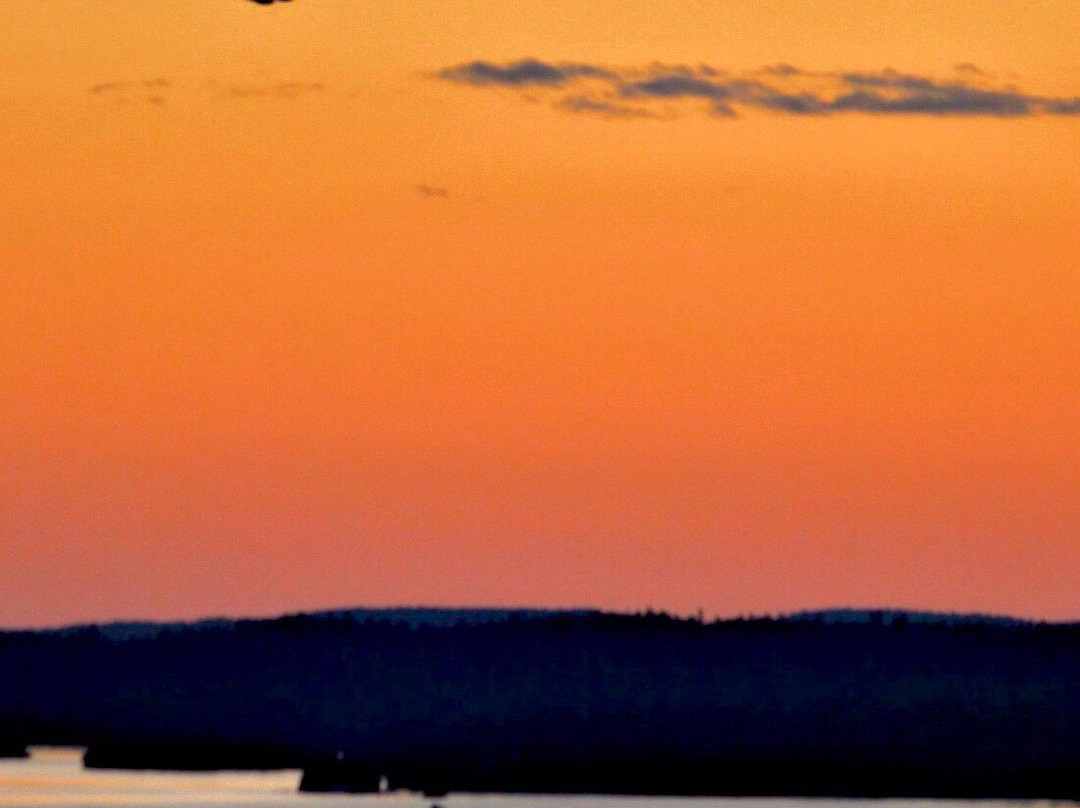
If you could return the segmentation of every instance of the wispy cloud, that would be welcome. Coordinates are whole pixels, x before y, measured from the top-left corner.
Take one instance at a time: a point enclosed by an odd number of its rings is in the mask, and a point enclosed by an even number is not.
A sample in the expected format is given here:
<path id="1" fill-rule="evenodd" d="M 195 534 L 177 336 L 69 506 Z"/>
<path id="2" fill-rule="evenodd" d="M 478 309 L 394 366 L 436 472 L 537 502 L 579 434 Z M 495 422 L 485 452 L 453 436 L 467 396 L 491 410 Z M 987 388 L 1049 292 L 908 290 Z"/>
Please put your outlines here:
<path id="1" fill-rule="evenodd" d="M 658 117 L 655 113 L 645 108 L 628 104 L 616 103 L 609 100 L 604 100 L 586 95 L 569 95 L 559 100 L 556 106 L 570 112 L 599 114 L 604 117 L 619 118 L 646 117 Z"/>
<path id="2" fill-rule="evenodd" d="M 503 64 L 475 61 L 443 69 L 435 75 L 440 80 L 478 88 L 498 87 L 527 93 L 531 100 L 544 93 L 553 106 L 572 113 L 589 113 L 615 117 L 672 117 L 693 108 L 721 118 L 736 117 L 740 111 L 753 109 L 794 116 L 868 115 L 887 116 L 984 117 L 1010 118 L 1043 115 L 1059 116 L 1080 115 L 1080 97 L 1053 97 L 1027 92 L 1012 85 L 996 85 L 994 76 L 971 64 L 956 65 L 955 74 L 944 78 L 905 73 L 890 69 L 875 71 L 808 71 L 785 63 L 733 74 L 707 65 L 692 66 L 656 64 L 644 67 L 611 67 L 578 63 L 548 63 L 533 58 Z"/>
<path id="3" fill-rule="evenodd" d="M 223 84 L 216 81 L 209 81 L 197 84 L 178 82 L 163 77 L 138 81 L 107 81 L 94 84 L 87 88 L 90 94 L 101 98 L 111 104 L 128 104 L 142 102 L 160 105 L 173 96 L 187 93 L 206 94 L 224 99 L 268 98 L 290 100 L 323 92 L 328 88 L 321 82 L 287 81 L 266 84 L 248 83 L 233 83 Z"/>
<path id="4" fill-rule="evenodd" d="M 111 81 L 97 83 L 89 87 L 90 94 L 105 99 L 108 103 L 122 105 L 138 102 L 144 102 L 159 106 L 165 103 L 166 94 L 173 86 L 173 82 L 165 78 L 156 78 L 140 81 Z"/>
<path id="5" fill-rule="evenodd" d="M 225 97 L 232 98 L 273 97 L 288 99 L 294 99 L 300 96 L 323 92 L 326 88 L 324 84 L 317 82 L 298 82 L 292 81 L 266 85 L 256 84 L 228 84 L 222 92 Z"/>
<path id="6" fill-rule="evenodd" d="M 447 198 L 449 194 L 448 188 L 427 184 L 421 184 L 416 187 L 417 192 L 424 197 L 433 198 Z"/>
<path id="7" fill-rule="evenodd" d="M 89 93 L 96 95 L 102 95 L 127 89 L 131 86 L 131 82 L 101 82 L 90 86 Z"/>

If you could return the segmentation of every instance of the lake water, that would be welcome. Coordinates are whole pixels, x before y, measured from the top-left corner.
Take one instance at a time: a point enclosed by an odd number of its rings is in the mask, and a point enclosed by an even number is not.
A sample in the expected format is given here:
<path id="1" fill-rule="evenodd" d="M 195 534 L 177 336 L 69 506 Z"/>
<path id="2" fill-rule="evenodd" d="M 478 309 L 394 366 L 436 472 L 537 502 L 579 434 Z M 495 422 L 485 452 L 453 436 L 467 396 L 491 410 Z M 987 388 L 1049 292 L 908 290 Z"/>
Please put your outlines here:
<path id="1" fill-rule="evenodd" d="M 997 806 L 1015 808 L 1017 803 L 914 800 L 827 800 L 740 798 L 682 798 L 455 794 L 435 800 L 410 793 L 394 792 L 382 795 L 309 795 L 296 792 L 301 772 L 250 773 L 246 772 L 203 773 L 178 773 L 84 770 L 79 752 L 71 750 L 36 749 L 29 760 L 0 760 L 0 804 L 3 808 L 41 806 L 153 808 L 160 806 L 198 806 L 202 808 L 227 808 L 244 806 L 282 808 L 428 808 L 437 803 L 445 808 L 679 808 L 993 808 Z M 1028 803 L 1024 806 L 1045 806 L 1049 803 Z"/>

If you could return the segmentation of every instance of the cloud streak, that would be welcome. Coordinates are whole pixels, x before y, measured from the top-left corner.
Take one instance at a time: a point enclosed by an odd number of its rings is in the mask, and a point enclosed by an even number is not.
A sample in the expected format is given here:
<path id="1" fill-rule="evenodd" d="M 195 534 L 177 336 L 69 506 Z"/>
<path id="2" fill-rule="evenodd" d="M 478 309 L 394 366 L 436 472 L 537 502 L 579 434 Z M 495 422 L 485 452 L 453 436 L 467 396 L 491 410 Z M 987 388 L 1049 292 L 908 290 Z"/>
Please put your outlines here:
<path id="1" fill-rule="evenodd" d="M 422 196 L 429 198 L 447 198 L 449 195 L 449 191 L 446 187 L 432 185 L 424 183 L 416 186 L 417 192 Z"/>
<path id="2" fill-rule="evenodd" d="M 228 98 L 276 97 L 291 100 L 301 96 L 322 92 L 327 88 L 320 82 L 299 82 L 291 81 L 268 85 L 246 84 L 229 84 L 224 89 L 223 95 Z"/>
<path id="3" fill-rule="evenodd" d="M 138 102 L 146 102 L 161 106 L 168 99 L 181 95 L 190 97 L 194 94 L 209 94 L 222 99 L 243 99 L 266 98 L 292 100 L 325 92 L 329 89 L 325 84 L 315 81 L 283 81 L 271 84 L 231 83 L 223 85 L 216 81 L 207 81 L 200 84 L 177 82 L 163 77 L 138 81 L 107 81 L 94 84 L 88 88 L 89 94 L 100 98 L 110 104 L 128 105 Z"/>
<path id="4" fill-rule="evenodd" d="M 832 116 L 843 115 L 1016 118 L 1036 116 L 1080 116 L 1080 97 L 1053 97 L 1027 92 L 1014 86 L 994 84 L 994 76 L 970 64 L 958 65 L 950 78 L 936 78 L 887 69 L 874 72 L 852 71 L 812 72 L 784 63 L 735 74 L 708 66 L 660 65 L 615 68 L 578 63 L 550 63 L 531 58 L 509 63 L 474 61 L 442 69 L 434 76 L 443 81 L 475 88 L 499 88 L 528 94 L 531 99 L 545 93 L 554 107 L 573 113 L 598 114 L 608 117 L 673 117 L 693 109 L 718 117 L 731 118 L 748 109 L 792 116 Z"/>
<path id="5" fill-rule="evenodd" d="M 618 77 L 601 68 L 584 64 L 548 64 L 531 58 L 502 65 L 481 61 L 476 61 L 443 70 L 439 73 L 440 78 L 476 86 L 545 87 L 561 87 L 580 78 L 612 80 Z"/>

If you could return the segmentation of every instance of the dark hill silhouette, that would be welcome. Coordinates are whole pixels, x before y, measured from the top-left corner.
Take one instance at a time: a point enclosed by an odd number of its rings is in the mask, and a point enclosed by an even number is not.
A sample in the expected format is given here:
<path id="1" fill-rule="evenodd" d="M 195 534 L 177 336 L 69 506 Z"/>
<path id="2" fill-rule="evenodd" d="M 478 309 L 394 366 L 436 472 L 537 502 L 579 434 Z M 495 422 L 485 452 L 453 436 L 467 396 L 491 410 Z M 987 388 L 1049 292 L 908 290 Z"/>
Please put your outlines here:
<path id="1" fill-rule="evenodd" d="M 360 608 L 329 610 L 293 614 L 265 620 L 288 620 L 294 618 L 351 619 L 360 622 L 382 622 L 406 624 L 411 627 L 430 626 L 445 626 L 504 622 L 512 618 L 518 620 L 546 618 L 556 616 L 583 616 L 600 614 L 600 610 L 590 609 L 555 610 L 547 609 L 452 608 L 416 607 L 391 607 L 387 608 Z M 109 640 L 133 640 L 152 639 L 164 633 L 175 631 L 229 630 L 238 622 L 252 623 L 258 621 L 214 617 L 191 622 L 174 622 L 122 621 L 99 624 L 84 624 L 45 630 L 38 633 L 68 635 L 95 629 Z"/>
<path id="2" fill-rule="evenodd" d="M 831 610 L 803 611 L 784 616 L 782 620 L 793 621 L 805 621 L 830 624 L 865 624 L 878 623 L 889 625 L 895 621 L 906 624 L 926 624 L 951 627 L 970 625 L 1031 626 L 1038 625 L 1033 621 L 1009 617 L 981 614 L 967 614 L 939 613 L 927 611 L 890 610 L 829 609 Z"/>
<path id="3" fill-rule="evenodd" d="M 304 789 L 375 790 L 384 774 L 392 785 L 437 794 L 454 791 L 752 795 L 1076 798 L 1080 786 L 1080 626 L 896 612 L 836 612 L 709 623 L 660 614 L 624 615 L 593 612 L 357 611 L 218 622 L 121 632 L 91 626 L 61 631 L 0 633 L 0 737 L 20 742 L 86 745 L 88 766 L 157 768 L 305 768 Z"/>

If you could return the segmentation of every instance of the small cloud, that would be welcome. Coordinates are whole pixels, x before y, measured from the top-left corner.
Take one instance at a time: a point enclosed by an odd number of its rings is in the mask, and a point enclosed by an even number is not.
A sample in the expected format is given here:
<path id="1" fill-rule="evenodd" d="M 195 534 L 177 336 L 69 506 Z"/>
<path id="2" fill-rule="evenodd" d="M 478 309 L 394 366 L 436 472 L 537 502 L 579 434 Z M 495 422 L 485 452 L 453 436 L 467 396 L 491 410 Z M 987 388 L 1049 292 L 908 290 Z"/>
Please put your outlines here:
<path id="1" fill-rule="evenodd" d="M 172 85 L 167 79 L 158 78 L 144 81 L 116 81 L 100 82 L 89 87 L 89 94 L 105 99 L 109 106 L 126 106 L 141 102 L 159 106 L 165 103 L 165 94 Z"/>
<path id="2" fill-rule="evenodd" d="M 806 75 L 805 72 L 796 67 L 786 63 L 779 63 L 762 68 L 760 72 L 766 75 L 790 77 Z"/>
<path id="3" fill-rule="evenodd" d="M 275 86 L 273 91 L 276 96 L 291 99 L 303 95 L 323 92 L 327 88 L 320 82 L 282 82 Z"/>
<path id="4" fill-rule="evenodd" d="M 421 184 L 416 187 L 417 192 L 421 195 L 428 198 L 446 198 L 450 195 L 447 188 L 439 186 L 435 186 L 427 184 Z"/>
<path id="5" fill-rule="evenodd" d="M 104 82 L 91 85 L 89 91 L 91 94 L 98 95 L 110 93 L 126 89 L 130 86 L 130 82 L 116 81 Z"/>
<path id="6" fill-rule="evenodd" d="M 694 97 L 708 99 L 727 99 L 732 94 L 722 83 L 709 79 L 683 75 L 669 75 L 631 83 L 620 88 L 621 94 L 625 97 L 638 97 L 645 96 L 665 99 Z"/>
<path id="7" fill-rule="evenodd" d="M 229 98 L 247 98 L 259 95 L 267 95 L 267 89 L 251 84 L 230 84 L 224 89 L 223 94 Z"/>
<path id="8" fill-rule="evenodd" d="M 291 81 L 268 85 L 235 83 L 227 85 L 223 91 L 224 97 L 238 99 L 261 97 L 273 97 L 291 100 L 299 97 L 323 92 L 327 88 L 320 82 L 300 82 Z"/>
<path id="9" fill-rule="evenodd" d="M 608 72 L 598 67 L 580 64 L 549 64 L 533 59 L 525 59 L 502 65 L 484 61 L 476 61 L 443 70 L 436 75 L 441 79 L 458 83 L 480 86 L 499 85 L 513 87 L 538 86 L 557 87 L 576 79 L 585 77 L 596 78 L 610 77 Z"/>

